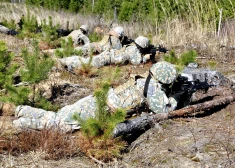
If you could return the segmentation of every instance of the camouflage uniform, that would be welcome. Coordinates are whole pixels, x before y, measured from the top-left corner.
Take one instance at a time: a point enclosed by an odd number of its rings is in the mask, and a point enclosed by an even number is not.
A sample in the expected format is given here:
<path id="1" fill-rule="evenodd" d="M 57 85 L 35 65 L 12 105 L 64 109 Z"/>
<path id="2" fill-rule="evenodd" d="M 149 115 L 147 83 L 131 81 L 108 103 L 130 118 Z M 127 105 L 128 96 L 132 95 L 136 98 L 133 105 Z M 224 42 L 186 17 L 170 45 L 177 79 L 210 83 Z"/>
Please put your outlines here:
<path id="1" fill-rule="evenodd" d="M 6 34 L 10 31 L 10 29 L 4 26 L 0 25 L 0 32 Z"/>
<path id="2" fill-rule="evenodd" d="M 98 68 L 99 68 L 106 65 L 113 64 L 123 64 L 129 62 L 134 65 L 138 65 L 148 60 L 146 56 L 142 54 L 135 43 L 132 43 L 132 44 L 125 46 L 121 49 L 120 50 L 112 49 L 109 51 L 107 50 L 98 55 L 95 56 L 94 55 L 92 59 L 91 66 Z M 61 65 L 68 67 L 70 69 L 76 68 L 80 68 L 82 67 L 82 63 L 88 63 L 90 59 L 91 58 L 85 58 L 78 56 L 71 56 L 73 57 L 68 57 L 60 59 L 58 59 Z M 148 46 L 148 39 L 142 36 L 141 36 L 136 39 L 136 42 L 144 47 Z"/>
<path id="3" fill-rule="evenodd" d="M 148 93 L 146 99 L 143 95 L 144 88 L 146 80 L 147 73 L 142 75 L 138 75 L 138 79 L 134 76 L 124 84 L 114 89 L 112 88 L 108 91 L 107 100 L 108 108 L 113 111 L 119 108 L 127 110 L 127 112 L 133 109 L 140 108 L 144 106 L 146 102 L 150 109 L 155 113 L 165 113 L 175 109 L 178 103 L 172 98 L 168 98 L 165 94 L 161 89 L 161 84 L 158 82 L 164 82 L 169 83 L 174 81 L 176 77 L 176 71 L 173 65 L 169 63 L 165 62 L 159 62 L 154 64 L 150 71 L 154 74 L 151 80 L 150 80 L 147 92 Z M 74 114 L 78 114 L 81 118 L 86 119 L 89 117 L 94 117 L 96 109 L 96 101 L 94 96 L 90 95 L 82 99 L 71 105 L 66 106 L 61 109 L 56 113 L 51 112 L 40 109 L 36 109 L 28 106 L 18 106 L 16 110 L 16 116 L 20 118 L 16 120 L 12 123 L 17 127 L 23 127 L 35 129 L 41 129 L 44 127 L 56 126 L 60 126 L 67 131 L 80 128 L 79 122 L 73 119 Z"/>
<path id="4" fill-rule="evenodd" d="M 95 42 L 87 44 L 83 45 L 85 46 L 76 47 L 75 50 L 81 50 L 84 57 L 85 56 L 89 55 L 92 52 L 97 53 L 101 53 L 105 51 L 111 51 L 109 50 L 114 49 L 118 50 L 122 48 L 122 44 L 120 40 L 120 38 L 124 35 L 124 31 L 122 27 L 116 27 L 107 34 L 109 35 L 105 35 L 101 41 L 99 42 Z"/>
<path id="5" fill-rule="evenodd" d="M 71 32 L 68 36 L 61 38 L 64 39 L 69 39 L 67 38 L 71 37 L 74 43 L 74 45 L 79 45 L 81 43 L 87 44 L 91 42 L 90 41 L 88 37 L 86 35 L 86 31 L 87 33 L 88 29 L 86 25 L 82 25 L 79 29 L 80 30 L 75 30 Z"/>
<path id="6" fill-rule="evenodd" d="M 55 127 L 60 126 L 63 130 L 68 131 L 80 128 L 79 123 L 75 120 L 73 119 L 73 115 L 79 115 L 81 118 L 86 119 L 89 117 L 94 117 L 95 111 L 96 110 L 95 103 L 95 99 L 94 97 L 90 95 L 82 99 L 71 105 L 66 106 L 60 109 L 57 113 L 40 109 L 35 108 L 28 106 L 19 106 L 16 108 L 15 115 L 18 119 L 13 121 L 13 124 L 15 127 L 24 128 L 38 129 L 39 130 L 45 128 Z"/>

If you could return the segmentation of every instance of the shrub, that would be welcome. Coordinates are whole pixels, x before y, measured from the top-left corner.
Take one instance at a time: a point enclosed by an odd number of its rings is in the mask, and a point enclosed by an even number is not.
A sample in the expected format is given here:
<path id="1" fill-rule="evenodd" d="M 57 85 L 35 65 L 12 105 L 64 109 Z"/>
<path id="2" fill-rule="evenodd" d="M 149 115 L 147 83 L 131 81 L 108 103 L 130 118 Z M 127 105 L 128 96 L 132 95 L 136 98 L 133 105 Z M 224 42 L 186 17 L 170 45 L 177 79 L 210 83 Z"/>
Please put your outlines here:
<path id="1" fill-rule="evenodd" d="M 4 42 L 0 41 L 0 89 L 4 89 L 7 85 L 11 85 L 13 83 L 12 76 L 16 69 L 17 65 L 12 65 L 12 60 L 14 57 L 13 53 L 9 52 L 7 47 Z"/>
<path id="2" fill-rule="evenodd" d="M 3 58 L 2 61 L 3 65 L 0 64 L 0 74 L 1 78 L 0 83 L 1 88 L 6 90 L 1 96 L 1 100 L 5 102 L 11 102 L 17 105 L 30 105 L 34 107 L 42 108 L 46 110 L 56 110 L 58 106 L 53 106 L 50 102 L 43 98 L 39 90 L 35 90 L 38 83 L 47 78 L 49 72 L 54 64 L 51 58 L 46 55 L 41 55 L 36 41 L 34 41 L 33 43 L 34 51 L 31 55 L 26 48 L 22 50 L 22 55 L 25 65 L 24 69 L 20 70 L 22 81 L 28 83 L 30 86 L 20 86 L 18 87 L 13 84 L 12 76 L 16 69 L 16 66 L 10 67 L 10 63 L 12 56 L 7 54 L 4 47 L 0 45 L 0 54 L 0 59 Z M 5 55 L 1 54 L 1 53 L 5 53 Z M 2 70 L 3 74 L 1 74 Z"/>
<path id="3" fill-rule="evenodd" d="M 23 37 L 21 38 L 28 37 L 33 37 L 37 36 L 35 34 L 39 28 L 38 23 L 36 17 L 36 16 L 30 14 L 29 9 L 27 11 L 27 15 L 25 16 L 23 15 L 20 20 L 20 29 L 22 26 L 22 29 L 19 35 L 19 37 Z"/>
<path id="4" fill-rule="evenodd" d="M 83 62 L 80 58 L 81 64 L 82 67 L 80 68 L 75 68 L 74 70 L 75 74 L 82 75 L 90 77 L 95 75 L 98 71 L 96 68 L 92 67 L 91 63 L 92 63 L 93 56 L 91 56 L 90 55 L 89 60 L 87 63 Z"/>
<path id="5" fill-rule="evenodd" d="M 61 26 L 58 24 L 54 26 L 52 22 L 52 18 L 50 15 L 48 18 L 48 24 L 45 18 L 43 21 L 41 27 L 43 34 L 42 40 L 50 45 L 54 46 L 52 45 L 54 45 L 54 41 L 58 39 L 57 29 Z"/>
<path id="6" fill-rule="evenodd" d="M 10 29 L 16 29 L 16 25 L 15 20 L 11 19 L 10 21 L 7 21 L 4 17 L 3 20 L 1 23 L 2 25 Z"/>
<path id="7" fill-rule="evenodd" d="M 185 65 L 185 66 L 192 62 L 195 62 L 196 61 L 197 53 L 195 50 L 190 50 L 190 51 L 183 53 L 182 54 L 180 57 L 180 63 L 181 65 Z"/>
<path id="8" fill-rule="evenodd" d="M 126 113 L 123 109 L 118 109 L 112 114 L 107 108 L 107 95 L 110 88 L 110 79 L 101 82 L 101 87 L 96 90 L 94 94 L 96 101 L 96 105 L 97 109 L 95 113 L 95 118 L 89 118 L 86 120 L 81 119 L 78 115 L 74 115 L 74 119 L 78 121 L 81 125 L 82 136 L 81 141 L 81 149 L 88 155 L 90 155 L 98 159 L 103 159 L 101 160 L 107 161 L 111 160 L 115 157 L 120 157 L 121 150 L 125 148 L 126 143 L 120 139 L 116 139 L 112 138 L 112 134 L 114 129 L 117 124 L 125 120 Z"/>
<path id="9" fill-rule="evenodd" d="M 94 33 L 90 33 L 88 36 L 88 37 L 90 41 L 90 42 L 94 42 L 101 41 L 103 36 L 100 34 Z"/>
<path id="10" fill-rule="evenodd" d="M 176 55 L 175 51 L 173 50 L 171 50 L 169 54 L 170 55 L 164 55 L 164 60 L 170 63 L 174 64 L 178 64 L 179 60 Z"/>
<path id="11" fill-rule="evenodd" d="M 48 104 L 45 103 L 45 101 L 41 101 L 41 96 L 38 94 L 41 94 L 37 91 L 36 90 L 36 85 L 43 80 L 47 79 L 48 75 L 49 72 L 54 64 L 54 62 L 51 58 L 44 54 L 40 54 L 40 53 L 37 41 L 33 41 L 33 44 L 34 50 L 32 54 L 29 53 L 27 49 L 25 49 L 22 51 L 22 55 L 25 65 L 24 69 L 21 70 L 20 73 L 21 71 L 22 80 L 32 85 L 32 95 L 29 101 L 30 101 L 30 105 L 34 107 L 43 107 L 43 104 L 40 104 L 40 102 L 44 102 L 46 106 L 44 107 L 48 107 Z"/>
<path id="12" fill-rule="evenodd" d="M 59 49 L 56 50 L 55 54 L 56 56 L 61 58 L 70 56 L 75 55 L 81 55 L 82 53 L 82 51 L 75 50 L 73 46 L 73 41 L 71 37 L 68 37 L 68 39 L 61 39 L 61 48 L 62 48 L 61 50 Z"/>
<path id="13" fill-rule="evenodd" d="M 164 60 L 173 64 L 175 64 L 178 71 L 182 70 L 182 69 L 190 63 L 192 62 L 196 62 L 197 52 L 195 50 L 191 50 L 187 52 L 182 53 L 180 57 L 178 58 L 176 55 L 175 51 L 173 50 L 171 50 L 169 55 L 165 55 L 164 58 Z"/>
<path id="14" fill-rule="evenodd" d="M 5 102 L 12 102 L 18 105 L 19 104 L 27 104 L 28 100 L 28 95 L 30 91 L 28 88 L 22 87 L 15 87 L 13 84 L 13 75 L 15 72 L 18 66 L 18 65 L 12 63 L 12 60 L 14 56 L 11 52 L 8 51 L 6 45 L 1 40 L 0 43 L 0 89 L 3 89 L 4 91 L 5 92 L 1 92 L 1 97 L 0 99 Z"/>
<path id="15" fill-rule="evenodd" d="M 211 69 L 215 69 L 218 63 L 217 61 L 213 60 L 209 61 L 208 62 L 209 68 Z"/>

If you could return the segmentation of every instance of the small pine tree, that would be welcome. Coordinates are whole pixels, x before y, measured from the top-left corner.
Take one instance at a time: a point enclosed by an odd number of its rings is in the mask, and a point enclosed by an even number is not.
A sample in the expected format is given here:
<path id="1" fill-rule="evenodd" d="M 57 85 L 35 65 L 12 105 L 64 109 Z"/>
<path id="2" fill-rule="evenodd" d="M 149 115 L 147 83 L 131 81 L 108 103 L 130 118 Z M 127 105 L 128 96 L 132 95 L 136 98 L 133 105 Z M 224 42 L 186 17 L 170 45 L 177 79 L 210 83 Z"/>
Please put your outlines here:
<path id="1" fill-rule="evenodd" d="M 16 66 L 11 66 L 11 63 L 14 56 L 12 53 L 7 50 L 7 47 L 4 42 L 0 41 L 0 89 L 4 89 L 6 86 L 13 83 L 12 78 L 12 76 L 16 69 Z"/>
<path id="2" fill-rule="evenodd" d="M 196 61 L 197 53 L 195 50 L 190 50 L 190 51 L 183 53 L 182 54 L 180 58 L 180 60 L 181 64 L 187 66 L 189 63 L 194 62 Z"/>
<path id="3" fill-rule="evenodd" d="M 23 37 L 21 38 L 28 37 L 34 37 L 37 30 L 39 28 L 37 18 L 36 20 L 36 16 L 30 14 L 29 9 L 27 9 L 27 14 L 25 17 L 24 15 L 22 16 L 20 21 L 21 21 L 22 30 L 19 35 L 19 37 Z"/>
<path id="4" fill-rule="evenodd" d="M 42 40 L 47 43 L 51 45 L 53 44 L 53 40 L 54 42 L 57 38 L 58 39 L 57 29 L 61 26 L 58 24 L 54 26 L 52 22 L 52 18 L 50 15 L 48 19 L 48 25 L 46 19 L 44 19 L 41 26 L 42 26 L 43 38 Z"/>
<path id="5" fill-rule="evenodd" d="M 94 95 L 96 99 L 96 107 L 97 107 L 94 118 L 89 118 L 86 120 L 81 119 L 79 115 L 74 115 L 74 119 L 78 121 L 81 125 L 81 130 L 85 138 L 87 138 L 87 141 L 91 143 L 90 147 L 88 150 L 86 147 L 85 151 L 88 155 L 92 155 L 98 159 L 102 159 L 106 161 L 110 160 L 114 157 L 119 157 L 120 155 L 120 150 L 121 150 L 125 147 L 125 143 L 119 139 L 113 139 L 112 136 L 113 131 L 116 125 L 121 122 L 125 120 L 126 113 L 125 110 L 119 109 L 118 109 L 113 113 L 112 113 L 108 110 L 107 109 L 107 98 L 108 92 L 110 88 L 110 80 L 112 79 L 106 79 L 101 82 L 101 87 L 96 90 L 94 94 Z M 118 73 L 118 71 L 115 72 Z M 117 74 L 114 75 L 117 76 Z"/>
<path id="6" fill-rule="evenodd" d="M 100 35 L 96 33 L 90 33 L 88 36 L 88 37 L 90 41 L 90 42 L 94 42 L 101 41 L 103 36 L 100 34 Z"/>
<path id="7" fill-rule="evenodd" d="M 82 53 L 82 51 L 75 50 L 73 46 L 73 41 L 71 37 L 68 37 L 68 39 L 61 39 L 61 46 L 62 50 L 57 49 L 55 53 L 56 56 L 61 58 L 66 57 L 73 55 L 81 55 Z"/>
<path id="8" fill-rule="evenodd" d="M 170 55 L 164 55 L 164 60 L 170 63 L 174 64 L 178 64 L 179 61 L 174 50 L 171 50 L 169 54 Z"/>
<path id="9" fill-rule="evenodd" d="M 32 95 L 31 104 L 32 106 L 36 106 L 38 101 L 36 98 L 39 97 L 36 92 L 36 86 L 40 81 L 45 80 L 48 76 L 48 74 L 54 64 L 54 61 L 46 55 L 41 55 L 39 49 L 38 44 L 35 40 L 33 43 L 34 49 L 34 51 L 31 55 L 26 48 L 22 52 L 22 56 L 24 60 L 25 64 L 25 66 L 23 70 L 21 70 L 22 81 L 26 81 L 33 85 L 32 90 Z"/>
<path id="10" fill-rule="evenodd" d="M 180 57 L 178 58 L 177 59 L 175 51 L 171 50 L 169 55 L 165 55 L 164 58 L 164 60 L 171 63 L 176 65 L 177 70 L 180 71 L 186 66 L 190 63 L 192 62 L 196 62 L 197 52 L 195 50 L 191 50 L 187 52 L 182 53 Z"/>
<path id="11" fill-rule="evenodd" d="M 27 104 L 28 100 L 28 95 L 30 91 L 28 88 L 24 87 L 17 87 L 13 86 L 13 79 L 12 77 L 16 70 L 18 66 L 18 65 L 12 63 L 12 60 L 14 56 L 11 52 L 7 51 L 7 48 L 5 44 L 1 40 L 0 43 L 0 89 L 5 89 L 5 92 L 1 92 L 1 97 L 0 99 L 5 102 L 12 102 L 16 104 L 16 105 L 23 104 Z"/>
<path id="12" fill-rule="evenodd" d="M 4 17 L 3 20 L 1 23 L 2 25 L 10 29 L 16 29 L 16 25 L 15 20 L 11 19 L 10 21 L 7 21 Z"/>

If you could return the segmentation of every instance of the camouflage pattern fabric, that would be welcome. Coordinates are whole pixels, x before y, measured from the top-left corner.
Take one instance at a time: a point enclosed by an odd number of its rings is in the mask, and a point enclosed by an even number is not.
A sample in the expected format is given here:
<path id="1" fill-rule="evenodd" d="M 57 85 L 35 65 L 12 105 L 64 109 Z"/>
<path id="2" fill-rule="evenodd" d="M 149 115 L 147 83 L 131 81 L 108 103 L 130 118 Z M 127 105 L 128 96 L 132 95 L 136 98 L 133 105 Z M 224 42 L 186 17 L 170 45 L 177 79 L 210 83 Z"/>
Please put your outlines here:
<path id="1" fill-rule="evenodd" d="M 60 126 L 59 127 L 66 131 L 68 131 L 81 128 L 80 127 L 78 121 L 74 120 L 73 117 L 76 114 L 82 118 L 82 119 L 86 119 L 89 117 L 94 117 L 96 108 L 95 103 L 95 99 L 94 97 L 90 95 L 82 99 L 71 105 L 66 106 L 60 109 L 57 113 L 50 111 L 42 110 L 44 109 L 39 109 L 28 106 L 19 106 L 16 108 L 15 115 L 18 119 L 13 121 L 13 125 L 16 127 L 23 128 L 39 129 L 54 127 Z"/>
<path id="2" fill-rule="evenodd" d="M 107 42 L 103 45 L 102 46 L 102 51 L 107 51 L 108 49 L 108 51 L 112 49 L 114 49 L 118 50 L 122 48 L 122 45 L 120 40 L 118 40 L 120 39 L 114 36 L 109 36 L 109 38 Z"/>
<path id="3" fill-rule="evenodd" d="M 111 63 L 111 55 L 110 57 L 111 52 L 107 51 L 106 51 L 102 52 L 102 53 L 98 55 L 93 57 L 92 60 L 91 65 L 94 67 L 99 68 L 103 66 L 108 65 Z M 90 59 L 89 57 L 88 59 Z"/>
<path id="4" fill-rule="evenodd" d="M 177 76 L 177 72 L 175 68 L 175 65 L 169 63 L 164 61 L 160 61 L 162 62 L 159 62 L 153 65 L 150 69 L 151 72 L 153 76 L 152 76 L 155 80 L 160 82 L 164 84 L 170 84 L 175 80 Z"/>
<path id="5" fill-rule="evenodd" d="M 143 58 L 136 46 L 132 45 L 130 46 L 124 47 L 120 50 L 115 50 L 105 51 L 98 55 L 94 56 L 93 56 L 91 64 L 94 67 L 99 68 L 106 65 L 113 64 L 124 64 L 125 62 L 129 62 L 133 64 L 133 65 L 137 65 L 141 63 Z M 67 57 L 59 59 L 58 60 L 61 64 L 62 65 L 67 67 L 72 70 L 74 68 L 80 68 L 82 67 L 82 63 L 88 63 L 90 59 L 90 57 L 85 58 L 80 56 L 70 56 L 72 57 Z"/>
<path id="6" fill-rule="evenodd" d="M 105 51 L 111 51 L 109 50 L 114 49 L 118 50 L 122 48 L 122 46 L 121 42 L 118 38 L 113 36 L 109 36 L 105 35 L 101 41 L 100 42 L 96 42 L 88 43 L 82 46 L 76 47 L 75 50 L 81 50 L 82 52 L 82 56 L 87 56 L 92 52 L 96 52 L 101 53 Z M 110 39 L 108 38 L 110 37 Z"/>
<path id="7" fill-rule="evenodd" d="M 79 41 L 82 41 L 86 44 L 90 43 L 90 42 L 89 38 L 85 35 L 84 35 L 80 29 L 76 30 L 75 30 L 71 32 L 68 36 L 64 37 L 61 38 L 65 39 L 69 39 L 67 38 L 72 37 L 72 39 L 75 45 L 76 44 L 77 45 Z"/>
<path id="8" fill-rule="evenodd" d="M 58 122 L 59 120 L 61 125 L 70 125 L 72 130 L 77 129 L 81 128 L 80 127 L 78 121 L 74 120 L 72 116 L 76 115 L 80 116 L 81 119 L 87 119 L 95 116 L 96 106 L 95 101 L 96 103 L 95 97 L 91 95 L 88 96 L 83 98 L 79 100 L 73 104 L 72 105 L 68 105 L 62 108 L 57 112 L 56 117 L 56 119 Z"/>
<path id="9" fill-rule="evenodd" d="M 175 109 L 177 105 L 176 99 L 171 98 L 173 97 L 168 98 L 162 89 L 161 85 L 158 81 L 153 78 L 150 80 L 148 90 L 148 95 L 146 99 L 143 95 L 143 92 L 147 75 L 147 73 L 145 74 L 136 76 L 132 76 L 130 80 L 114 89 L 112 87 L 109 91 L 107 97 L 107 103 L 109 108 L 114 111 L 118 108 L 123 108 L 128 111 L 134 108 L 142 107 L 143 102 L 147 102 L 149 109 L 156 113 L 166 113 Z M 79 100 L 75 103 L 71 105 L 66 106 L 62 108 L 56 113 L 50 111 L 46 111 L 41 109 L 37 109 L 29 106 L 18 106 L 15 113 L 16 117 L 20 117 L 12 123 L 17 127 L 29 128 L 36 129 L 43 129 L 44 127 L 59 126 L 66 131 L 68 131 L 81 128 L 78 121 L 74 120 L 72 116 L 77 115 L 84 119 L 95 116 L 96 106 L 96 101 L 94 96 L 91 95 Z M 160 66 L 161 65 L 166 63 L 160 62 Z M 162 66 L 164 70 L 167 66 Z M 157 63 L 152 66 L 156 67 Z M 170 78 L 168 75 L 167 77 L 169 80 Z M 158 72 L 159 70 L 152 72 Z M 174 75 L 174 73 L 168 73 Z M 154 73 L 153 76 L 157 76 Z"/>
<path id="10" fill-rule="evenodd" d="M 4 26 L 0 25 L 0 32 L 3 33 L 7 34 L 8 31 L 10 31 L 10 29 Z"/>
<path id="11" fill-rule="evenodd" d="M 164 84 L 170 84 L 175 80 L 177 76 L 177 72 L 174 65 L 164 61 L 160 61 L 162 62 L 155 63 L 150 69 L 150 71 L 152 74 L 153 79 L 157 82 L 155 89 L 157 89 L 152 92 L 153 93 L 147 94 L 147 102 L 150 110 L 151 109 L 153 112 L 158 113 L 165 113 L 174 110 L 177 106 L 177 101 L 173 98 L 172 97 L 168 98 L 165 93 L 162 89 L 161 87 L 161 83 Z M 152 80 L 151 78 L 150 85 Z"/>
<path id="12" fill-rule="evenodd" d="M 165 93 L 165 92 L 160 89 L 162 88 L 158 88 L 154 94 L 150 96 L 148 95 L 147 97 L 147 101 L 149 109 L 151 110 L 155 113 L 166 113 L 175 109 L 176 109 L 177 105 L 177 101 L 173 98 L 172 97 L 168 98 Z"/>
<path id="13" fill-rule="evenodd" d="M 25 128 L 38 129 L 43 129 L 44 127 L 48 128 L 46 127 L 56 126 L 57 123 L 55 119 L 56 113 L 52 112 L 53 111 L 48 111 L 41 109 L 34 108 L 29 106 L 19 106 L 16 108 L 15 115 L 17 117 L 19 117 L 20 118 L 14 121 L 13 120 L 13 125 L 17 127 Z"/>
<path id="14" fill-rule="evenodd" d="M 91 64 L 92 68 L 93 67 L 99 68 L 103 66 L 108 65 L 111 63 L 110 56 L 110 52 L 106 51 L 98 55 L 91 58 L 89 57 L 85 58 L 80 56 L 75 56 L 67 57 L 59 59 L 58 60 L 59 63 L 63 66 L 68 68 L 68 70 L 73 70 L 75 68 L 82 68 L 82 64 L 88 64 L 90 60 L 91 59 L 92 59 Z"/>
<path id="15" fill-rule="evenodd" d="M 140 91 L 136 87 L 134 79 L 130 79 L 129 81 L 122 85 L 114 89 L 110 89 L 108 94 L 107 101 L 108 106 L 114 111 L 119 108 L 120 108 L 124 109 L 128 111 L 133 108 L 135 108 L 141 105 L 144 99 Z"/>
<path id="16" fill-rule="evenodd" d="M 111 58 L 111 63 L 116 64 L 123 64 L 128 61 L 130 60 L 130 55 L 124 51 L 126 51 L 126 47 L 125 45 L 122 49 L 118 50 L 110 50 Z"/>
<path id="17" fill-rule="evenodd" d="M 59 63 L 63 66 L 68 68 L 68 70 L 73 70 L 75 68 L 80 68 L 82 67 L 82 63 L 88 63 L 90 58 L 85 58 L 78 56 L 70 56 L 72 57 L 67 57 L 59 59 L 58 60 Z"/>
<path id="18" fill-rule="evenodd" d="M 74 43 L 75 45 L 79 45 L 81 43 L 87 44 L 91 42 L 90 41 L 89 39 L 86 35 L 82 34 L 79 34 L 77 38 L 75 39 Z"/>
<path id="19" fill-rule="evenodd" d="M 139 65 L 142 61 L 143 58 L 142 55 L 136 46 L 137 45 L 130 45 L 128 46 L 124 46 L 122 49 L 113 51 L 111 49 L 111 63 L 116 64 L 124 64 L 125 62 L 129 62 L 134 65 Z"/>
<path id="20" fill-rule="evenodd" d="M 149 109 L 155 113 L 165 113 L 173 110 L 176 109 L 177 105 L 177 103 L 175 99 L 171 97 L 169 99 L 166 95 L 164 91 L 162 91 L 161 86 L 162 85 L 155 80 L 156 79 L 151 78 L 149 84 L 148 90 L 147 93 L 147 97 L 146 101 L 148 105 Z M 137 79 L 137 86 L 138 90 L 142 93 L 144 92 L 144 89 L 146 78 L 140 78 L 142 79 Z"/>
<path id="21" fill-rule="evenodd" d="M 82 46 L 76 47 L 74 49 L 79 51 L 80 49 L 82 52 L 82 56 L 86 57 L 87 56 L 88 56 L 93 52 L 101 53 L 102 49 L 102 47 L 99 43 L 95 42 L 91 43 L 88 43 Z"/>

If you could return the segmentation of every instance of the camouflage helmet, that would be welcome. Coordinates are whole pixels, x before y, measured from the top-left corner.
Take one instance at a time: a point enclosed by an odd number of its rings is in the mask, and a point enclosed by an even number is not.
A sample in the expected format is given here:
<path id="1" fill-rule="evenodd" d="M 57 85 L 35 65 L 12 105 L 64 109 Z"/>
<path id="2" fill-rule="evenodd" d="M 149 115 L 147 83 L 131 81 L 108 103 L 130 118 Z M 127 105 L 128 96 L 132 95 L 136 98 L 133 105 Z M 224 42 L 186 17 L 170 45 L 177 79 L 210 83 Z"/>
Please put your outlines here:
<path id="1" fill-rule="evenodd" d="M 83 25 L 79 28 L 85 31 L 86 33 L 88 30 L 88 26 L 87 25 Z"/>
<path id="2" fill-rule="evenodd" d="M 147 48 L 149 46 L 149 42 L 148 38 L 141 36 L 140 36 L 135 39 L 135 43 L 141 47 L 142 48 Z"/>
<path id="3" fill-rule="evenodd" d="M 117 26 L 119 27 L 114 28 L 113 30 L 117 33 L 119 37 L 122 36 L 124 36 L 124 31 L 123 27 Z"/>
<path id="4" fill-rule="evenodd" d="M 152 72 L 152 77 L 156 80 L 164 84 L 170 84 L 175 80 L 177 76 L 177 72 L 175 66 L 175 65 L 169 63 L 164 61 L 160 61 L 162 62 L 155 63 L 150 69 L 151 74 Z"/>

